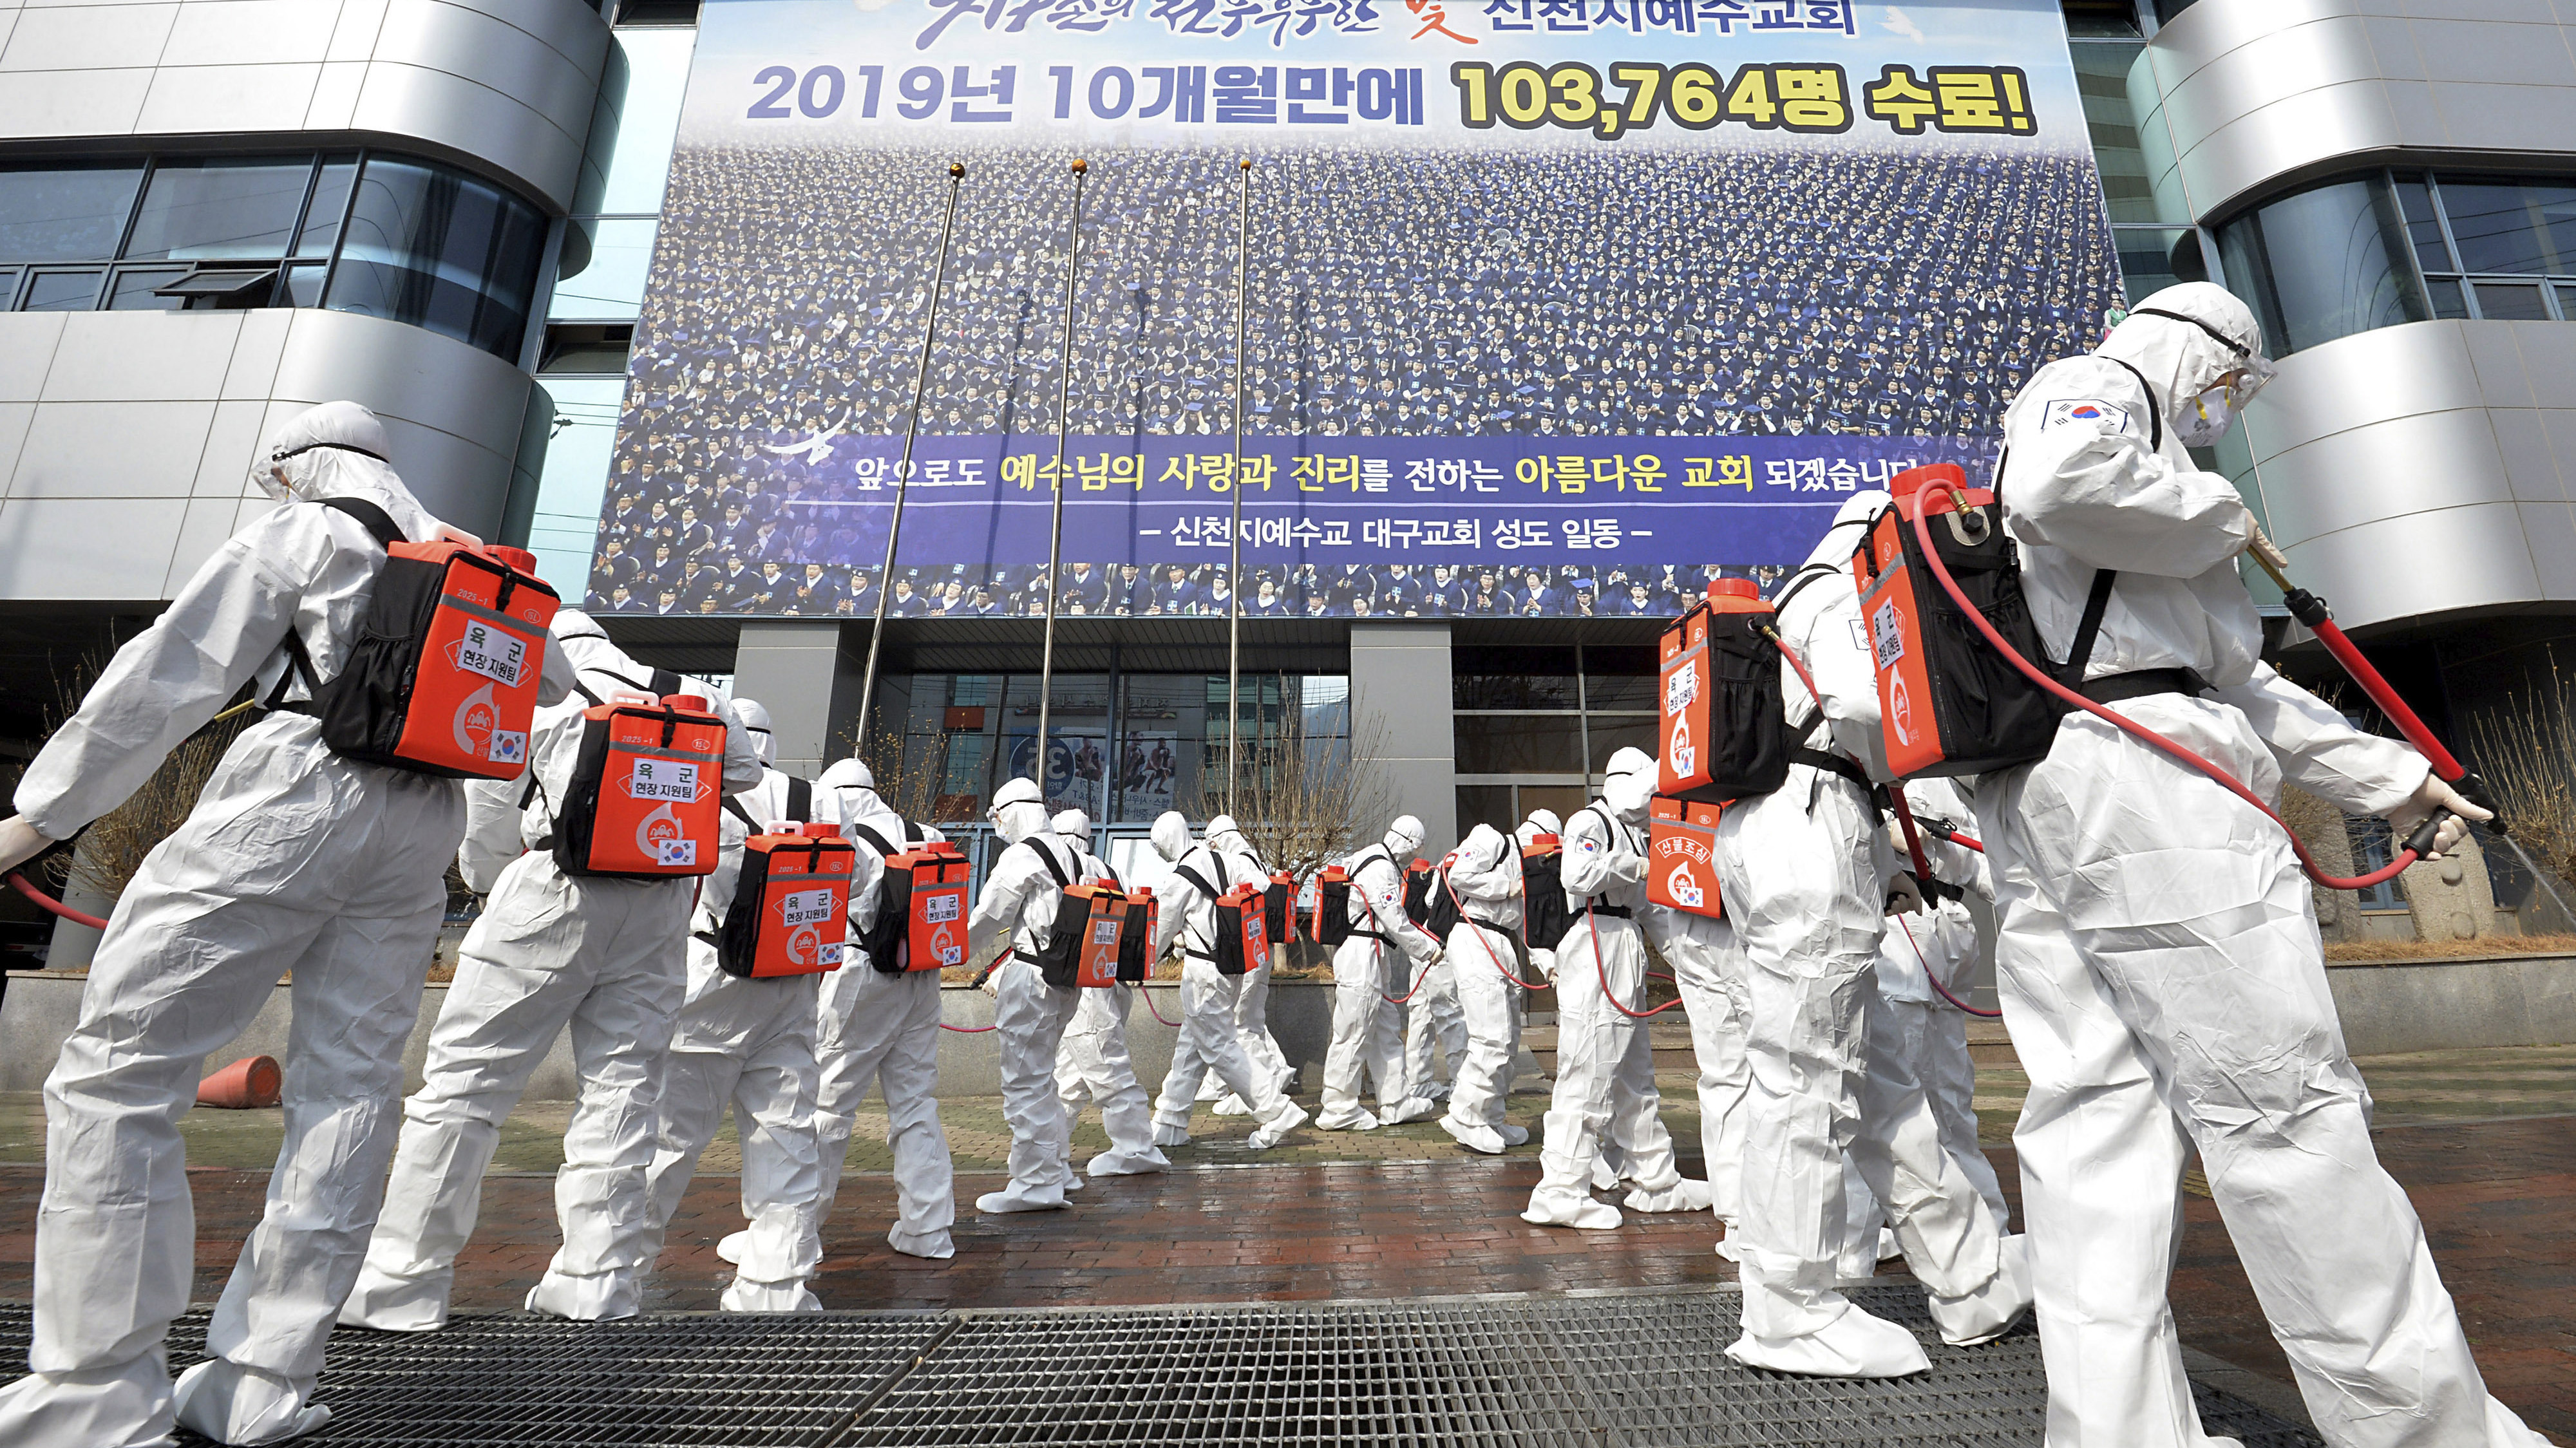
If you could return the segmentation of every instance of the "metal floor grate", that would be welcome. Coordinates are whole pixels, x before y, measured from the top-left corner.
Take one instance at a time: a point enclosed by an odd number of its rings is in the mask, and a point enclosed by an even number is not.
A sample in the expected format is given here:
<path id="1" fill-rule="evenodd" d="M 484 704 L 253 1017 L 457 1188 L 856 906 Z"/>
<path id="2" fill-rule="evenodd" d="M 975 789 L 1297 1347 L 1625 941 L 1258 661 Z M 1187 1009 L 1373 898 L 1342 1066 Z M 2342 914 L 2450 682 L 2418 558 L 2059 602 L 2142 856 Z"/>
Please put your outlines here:
<path id="1" fill-rule="evenodd" d="M 1738 1330 L 1734 1292 L 1221 1307 L 934 1314 L 673 1315 L 586 1326 L 512 1314 L 460 1318 L 436 1335 L 336 1333 L 319 1397 L 336 1412 L 322 1440 L 333 1445 L 857 1445 L 1362 1443 L 1444 1448 L 1469 1445 L 2037 1445 L 2045 1390 L 2036 1337 L 2028 1328 L 1979 1350 L 1939 1346 L 1915 1288 L 1860 1288 L 1855 1298 L 1924 1338 L 1934 1371 L 1892 1383 L 1804 1379 L 1742 1369 L 1721 1355 Z M 2311 1448 L 2318 1439 L 2248 1404 L 2203 1387 L 2199 1404 L 2206 1428 L 2258 1448 Z M 23 1361 L 28 1310 L 0 1305 L 0 1363 Z M 205 1318 L 195 1313 L 172 1334 L 174 1371 L 201 1356 Z"/>

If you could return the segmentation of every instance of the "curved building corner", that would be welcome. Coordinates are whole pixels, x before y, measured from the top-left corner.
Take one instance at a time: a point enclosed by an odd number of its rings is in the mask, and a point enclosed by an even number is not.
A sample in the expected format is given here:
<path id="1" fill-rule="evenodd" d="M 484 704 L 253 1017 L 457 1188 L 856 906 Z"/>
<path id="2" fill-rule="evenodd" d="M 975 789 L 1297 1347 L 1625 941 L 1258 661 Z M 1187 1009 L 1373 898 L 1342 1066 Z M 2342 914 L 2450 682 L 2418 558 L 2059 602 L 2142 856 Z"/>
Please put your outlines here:
<path id="1" fill-rule="evenodd" d="M 2338 617 L 2396 672 L 2438 687 L 2454 728 L 2550 670 L 2549 645 L 2576 631 L 2576 70 L 2576 28 L 2547 3 L 2461 7 L 2463 15 L 2372 0 L 2197 0 L 2169 12 L 2127 78 L 2155 196 L 2216 243 L 2215 276 L 2256 307 L 2281 374 L 2246 414 L 2243 449 L 2224 459 L 2290 557 L 2295 578 L 2332 601 Z"/>

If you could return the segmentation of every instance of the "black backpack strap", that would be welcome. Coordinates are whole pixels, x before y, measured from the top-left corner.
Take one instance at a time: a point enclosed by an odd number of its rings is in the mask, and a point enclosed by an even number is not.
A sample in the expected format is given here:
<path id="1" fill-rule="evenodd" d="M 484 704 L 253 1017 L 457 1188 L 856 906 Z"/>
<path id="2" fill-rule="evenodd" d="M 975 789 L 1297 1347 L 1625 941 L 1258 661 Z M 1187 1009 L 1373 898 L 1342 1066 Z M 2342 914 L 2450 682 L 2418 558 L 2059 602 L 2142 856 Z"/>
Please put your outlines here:
<path id="1" fill-rule="evenodd" d="M 2164 427 L 2156 394 L 2142 372 L 2132 365 L 2117 358 L 2101 357 L 2128 372 L 2138 383 L 2147 398 L 2151 427 L 2151 448 L 2160 453 Z"/>
<path id="2" fill-rule="evenodd" d="M 811 808 L 813 800 L 813 784 L 801 778 L 790 777 L 787 798 L 787 817 L 801 822 L 811 822 Z"/>
<path id="3" fill-rule="evenodd" d="M 889 841 L 869 826 L 854 823 L 846 826 L 849 831 L 865 841 L 883 858 L 890 859 L 897 853 Z"/>
<path id="4" fill-rule="evenodd" d="M 926 834 L 921 826 L 914 822 L 906 821 L 902 825 L 907 842 L 913 844 L 920 844 L 926 842 Z"/>
<path id="5" fill-rule="evenodd" d="M 761 827 L 740 802 L 739 796 L 729 796 L 724 800 L 723 809 L 743 822 L 748 832 L 755 835 L 761 833 Z"/>
<path id="6" fill-rule="evenodd" d="M 1070 889 L 1073 883 L 1062 866 L 1041 840 L 1033 838 L 1023 842 L 1041 859 L 1060 891 Z"/>
<path id="7" fill-rule="evenodd" d="M 335 497 L 317 500 L 320 505 L 336 510 L 358 522 L 383 546 L 390 548 L 393 544 L 408 541 L 405 535 L 383 508 L 369 500 L 353 497 Z"/>
<path id="8" fill-rule="evenodd" d="M 282 642 L 289 659 L 289 667 L 283 671 L 261 707 L 268 712 L 291 710 L 310 713 L 312 705 L 289 705 L 284 696 L 292 681 L 299 676 L 303 679 L 310 695 L 318 699 L 322 686 L 299 632 L 290 624 Z"/>
<path id="9" fill-rule="evenodd" d="M 1793 574 L 1786 585 L 1771 602 L 1775 617 L 1784 615 L 1791 601 L 1811 583 L 1839 571 L 1838 566 L 1827 561 L 1807 564 Z"/>
<path id="10" fill-rule="evenodd" d="M 2095 648 L 2116 581 L 2117 571 L 2105 568 L 2096 570 L 2063 673 L 2069 684 L 2080 685 Z"/>
<path id="11" fill-rule="evenodd" d="M 1222 893 L 1213 886 L 1195 871 L 1184 864 L 1174 866 L 1173 873 L 1185 879 L 1209 899 L 1213 901 Z"/>

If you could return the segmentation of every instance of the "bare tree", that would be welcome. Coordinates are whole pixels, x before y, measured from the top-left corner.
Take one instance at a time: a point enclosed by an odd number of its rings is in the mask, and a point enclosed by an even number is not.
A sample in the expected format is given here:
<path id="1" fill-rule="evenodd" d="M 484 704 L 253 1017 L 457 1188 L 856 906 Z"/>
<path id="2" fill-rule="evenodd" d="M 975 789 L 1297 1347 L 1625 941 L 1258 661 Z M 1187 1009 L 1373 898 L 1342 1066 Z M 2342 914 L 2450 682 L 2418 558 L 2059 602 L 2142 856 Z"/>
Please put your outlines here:
<path id="1" fill-rule="evenodd" d="M 2570 683 L 2553 660 L 2547 685 L 2520 693 L 2518 708 L 2477 717 L 2469 731 L 2476 760 L 2515 837 L 2535 863 L 2555 876 L 2563 893 L 2576 878 L 2576 705 L 2571 704 Z"/>
<path id="2" fill-rule="evenodd" d="M 82 831 L 77 850 L 57 852 L 46 864 L 47 881 L 58 890 L 71 882 L 112 900 L 124 892 L 149 852 L 185 822 L 235 738 L 257 715 L 250 711 L 204 726 L 179 745 L 131 797 Z M 106 666 L 106 660 L 92 654 L 57 682 L 57 701 L 48 709 L 47 732 L 49 736 L 71 717 Z"/>
<path id="3" fill-rule="evenodd" d="M 1283 707 L 1276 732 L 1264 728 L 1256 746 L 1248 749 L 1237 785 L 1237 824 L 1269 868 L 1303 880 L 1350 851 L 1355 842 L 1373 837 L 1393 803 L 1378 761 L 1383 752 L 1385 724 L 1375 716 L 1353 718 L 1351 736 L 1310 737 L 1302 706 Z M 1192 818 L 1205 819 L 1224 810 L 1224 787 L 1221 770 L 1213 779 L 1202 769 L 1198 787 L 1179 806 Z M 1279 697 L 1286 700 L 1293 693 L 1284 675 L 1279 679 Z"/>

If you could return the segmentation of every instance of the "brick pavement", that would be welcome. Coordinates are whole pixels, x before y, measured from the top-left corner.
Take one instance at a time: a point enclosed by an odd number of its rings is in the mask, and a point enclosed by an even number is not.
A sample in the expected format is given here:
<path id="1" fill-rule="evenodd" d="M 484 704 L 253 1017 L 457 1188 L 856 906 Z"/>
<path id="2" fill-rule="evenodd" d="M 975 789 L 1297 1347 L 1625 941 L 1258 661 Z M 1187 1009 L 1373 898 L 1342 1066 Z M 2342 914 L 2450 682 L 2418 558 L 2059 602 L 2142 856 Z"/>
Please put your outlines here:
<path id="1" fill-rule="evenodd" d="M 1705 1218 L 1635 1218 L 1618 1233 L 1599 1236 L 1527 1227 L 1515 1216 L 1536 1176 L 1534 1145 L 1498 1161 L 1467 1156 L 1426 1123 L 1369 1135 L 1296 1133 L 1292 1148 L 1255 1160 L 1239 1144 L 1250 1123 L 1199 1115 L 1192 1170 L 1094 1184 L 1073 1212 L 984 1219 L 971 1205 L 999 1176 L 962 1170 L 957 1260 L 927 1264 L 884 1247 L 893 1184 L 857 1154 L 830 1223 L 817 1291 L 835 1309 L 1422 1296 L 1701 1284 L 1731 1280 L 1734 1269 L 1713 1255 Z M 2568 1095 L 2568 1051 L 2390 1057 L 2363 1063 L 2388 1121 L 2376 1135 L 2383 1161 L 2408 1186 L 2493 1388 L 2537 1427 L 2576 1444 L 2576 1209 L 2576 1117 L 2446 1122 L 2482 1101 L 2488 1114 L 2554 1106 Z M 2212 1204 L 2203 1192 L 2186 1196 L 2187 1233 L 2172 1295 L 2187 1345 L 2280 1382 L 2289 1378 Z M 550 1169 L 495 1175 L 486 1183 L 481 1230 L 459 1268 L 459 1308 L 514 1308 L 555 1246 Z M 711 1309 L 727 1274 L 714 1244 L 741 1223 L 732 1180 L 713 1172 L 726 1158 L 713 1153 L 675 1218 L 652 1302 L 657 1309 Z M 191 1170 L 200 1236 L 196 1297 L 214 1297 L 260 1207 L 266 1171 L 231 1167 Z M 0 1164 L 0 1301 L 28 1296 L 40 1170 Z M 241 1167 L 275 1150 L 246 1113 L 197 1112 L 190 1147 L 228 1142 Z M 963 1167 L 999 1156 L 987 1102 L 947 1104 Z M 548 1166 L 545 1123 L 513 1121 L 513 1151 Z M 2006 1073 L 1986 1072 L 1978 1103 L 1991 1121 L 2018 1092 Z M 1696 1156 L 1695 1125 L 1669 1083 L 1667 1120 L 1686 1156 Z M 31 1144 L 23 1113 L 0 1117 L 0 1149 L 22 1161 Z M 2010 1149 L 1993 1148 L 2008 1194 L 2018 1194 Z M 1537 1100 L 1522 1098 L 1513 1113 L 1535 1125 Z M 868 1123 L 858 1145 L 882 1153 Z"/>

